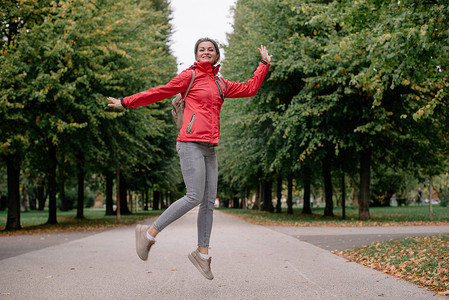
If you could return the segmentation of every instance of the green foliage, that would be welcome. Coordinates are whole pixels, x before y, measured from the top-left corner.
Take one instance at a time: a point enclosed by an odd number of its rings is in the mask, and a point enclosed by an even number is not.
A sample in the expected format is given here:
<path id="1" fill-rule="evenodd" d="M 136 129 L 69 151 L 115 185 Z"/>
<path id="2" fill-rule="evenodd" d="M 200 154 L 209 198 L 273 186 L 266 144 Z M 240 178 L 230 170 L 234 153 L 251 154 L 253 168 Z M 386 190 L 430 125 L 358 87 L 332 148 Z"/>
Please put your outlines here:
<path id="1" fill-rule="evenodd" d="M 121 168 L 123 174 L 132 174 L 136 169 L 145 170 L 146 180 L 160 181 L 166 176 L 160 169 L 169 169 L 174 155 L 173 147 L 176 133 L 169 117 L 169 101 L 147 107 L 123 111 L 107 108 L 107 96 L 127 96 L 166 82 L 176 75 L 176 60 L 170 53 L 168 45 L 171 32 L 169 2 L 164 0 L 157 0 L 144 2 L 135 0 L 120 1 L 108 0 L 83 1 L 79 0 L 61 1 L 31 1 L 5 1 L 0 7 L 3 13 L 0 63 L 2 67 L 0 79 L 0 116 L 4 121 L 0 126 L 0 155 L 7 155 L 19 152 L 21 160 L 35 177 L 54 177 L 54 163 L 57 158 L 59 173 L 62 177 L 75 176 L 79 173 L 102 173 Z M 135 190 L 144 188 L 135 183 Z M 56 157 L 51 154 L 54 148 Z"/>
<path id="2" fill-rule="evenodd" d="M 358 174 L 360 152 L 369 150 L 374 167 L 387 164 L 394 174 L 411 174 L 420 180 L 439 174 L 444 170 L 448 160 L 447 119 L 447 90 L 449 53 L 447 42 L 449 23 L 444 12 L 447 6 L 441 2 L 430 5 L 420 1 L 346 1 L 262 0 L 241 0 L 236 3 L 234 32 L 230 34 L 222 73 L 233 80 L 246 80 L 251 74 L 251 66 L 256 65 L 257 55 L 251 50 L 264 43 L 274 55 L 269 74 L 257 96 L 250 100 L 231 100 L 223 106 L 222 167 L 221 173 L 226 183 L 235 188 L 247 187 L 250 181 L 272 176 L 274 172 L 299 172 L 305 163 L 320 171 L 324 157 L 331 157 L 332 170 L 341 169 L 352 176 Z M 378 180 L 388 178 L 379 174 Z"/>

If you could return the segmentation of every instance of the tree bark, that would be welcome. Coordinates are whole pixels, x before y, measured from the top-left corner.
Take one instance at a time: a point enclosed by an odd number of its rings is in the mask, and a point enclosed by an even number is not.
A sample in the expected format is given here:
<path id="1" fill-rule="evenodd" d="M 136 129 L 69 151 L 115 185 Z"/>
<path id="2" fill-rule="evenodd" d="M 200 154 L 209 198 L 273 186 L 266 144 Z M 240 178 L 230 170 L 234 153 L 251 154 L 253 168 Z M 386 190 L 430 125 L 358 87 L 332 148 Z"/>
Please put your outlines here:
<path id="1" fill-rule="evenodd" d="M 68 211 L 72 209 L 73 208 L 73 204 L 69 204 L 65 194 L 65 178 L 61 174 L 58 182 L 60 201 L 60 210 L 63 211 Z"/>
<path id="2" fill-rule="evenodd" d="M 78 189 L 77 208 L 77 212 L 76 219 L 84 219 L 83 208 L 84 210 L 84 182 L 85 178 L 84 159 L 84 155 L 81 153 L 78 157 Z"/>
<path id="3" fill-rule="evenodd" d="M 323 162 L 323 176 L 324 180 L 325 198 L 325 203 L 324 216 L 326 216 L 330 217 L 334 216 L 333 211 L 333 201 L 332 196 L 333 198 L 332 178 L 331 171 L 331 161 L 330 154 L 326 154 L 326 156 Z"/>
<path id="4" fill-rule="evenodd" d="M 145 190 L 143 194 L 144 196 L 144 206 L 143 210 L 146 211 L 150 210 L 149 209 L 149 201 L 148 188 L 145 188 Z"/>
<path id="5" fill-rule="evenodd" d="M 346 215 L 345 210 L 346 200 L 345 193 L 346 195 L 345 186 L 345 174 L 346 173 L 342 172 L 341 183 L 342 201 L 342 218 L 345 219 Z"/>
<path id="6" fill-rule="evenodd" d="M 303 168 L 303 179 L 304 189 L 303 208 L 302 213 L 305 214 L 312 214 L 311 205 L 311 171 L 309 166 L 305 165 Z"/>
<path id="7" fill-rule="evenodd" d="M 264 180 L 262 184 L 262 189 L 263 191 L 262 196 L 263 198 L 261 210 L 263 211 L 274 212 L 274 207 L 272 201 L 272 181 L 271 179 L 269 180 Z"/>
<path id="8" fill-rule="evenodd" d="M 262 184 L 260 183 L 258 183 L 255 196 L 255 201 L 253 205 L 252 209 L 257 210 L 261 209 L 260 208 L 261 197 Z"/>
<path id="9" fill-rule="evenodd" d="M 122 172 L 120 172 L 120 197 L 120 214 L 123 215 L 130 215 L 131 213 L 128 207 L 127 202 L 127 194 L 128 192 L 126 180 L 124 176 L 123 177 Z"/>
<path id="10" fill-rule="evenodd" d="M 239 199 L 240 201 L 239 196 L 238 198 L 235 194 L 233 197 L 232 204 L 233 202 L 232 207 L 238 209 L 239 207 Z"/>
<path id="11" fill-rule="evenodd" d="M 287 181 L 287 187 L 288 191 L 287 200 L 287 213 L 289 214 L 293 214 L 293 175 L 291 172 L 288 176 Z"/>
<path id="12" fill-rule="evenodd" d="M 277 200 L 276 209 L 276 213 L 282 213 L 282 204 L 281 200 L 282 196 L 282 185 L 283 179 L 281 175 L 279 175 L 277 181 Z"/>
<path id="13" fill-rule="evenodd" d="M 49 205 L 49 216 L 47 224 L 58 224 L 57 220 L 56 197 L 56 171 L 57 165 L 56 148 L 50 141 L 49 146 L 49 159 L 48 182 Z"/>
<path id="14" fill-rule="evenodd" d="M 45 180 L 41 178 L 38 178 L 37 181 L 37 192 L 38 206 L 38 210 L 44 210 L 47 196 L 45 190 Z"/>
<path id="15" fill-rule="evenodd" d="M 370 173 L 371 153 L 371 149 L 363 149 L 360 154 L 360 186 L 359 209 L 359 220 L 366 220 L 370 219 L 369 207 L 370 197 Z"/>
<path id="16" fill-rule="evenodd" d="M 153 210 L 159 210 L 160 200 L 160 195 L 159 191 L 155 190 L 153 190 Z"/>
<path id="17" fill-rule="evenodd" d="M 18 154 L 11 154 L 4 157 L 6 162 L 7 170 L 8 201 L 8 208 L 7 221 L 6 225 L 5 230 L 9 231 L 12 230 L 21 230 L 20 215 L 20 178 L 21 160 Z"/>
<path id="18" fill-rule="evenodd" d="M 110 172 L 106 172 L 106 176 L 105 174 L 106 180 L 106 210 L 105 215 L 109 216 L 110 215 L 115 215 L 113 207 L 113 186 L 114 174 Z"/>

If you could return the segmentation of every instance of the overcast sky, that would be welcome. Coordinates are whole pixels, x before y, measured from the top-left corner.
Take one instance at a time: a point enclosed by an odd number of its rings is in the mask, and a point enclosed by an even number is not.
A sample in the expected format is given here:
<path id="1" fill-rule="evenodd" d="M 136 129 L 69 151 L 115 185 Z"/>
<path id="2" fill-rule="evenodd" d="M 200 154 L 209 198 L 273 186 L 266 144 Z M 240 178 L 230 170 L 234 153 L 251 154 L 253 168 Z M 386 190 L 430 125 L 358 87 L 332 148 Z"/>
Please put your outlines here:
<path id="1" fill-rule="evenodd" d="M 174 31 L 172 38 L 171 48 L 174 55 L 177 59 L 179 72 L 191 66 L 194 61 L 194 46 L 196 41 L 200 38 L 205 37 L 209 37 L 221 43 L 226 43 L 226 33 L 232 32 L 232 26 L 233 18 L 230 10 L 237 0 L 171 0 L 171 5 L 173 12 L 173 18 L 172 23 Z"/>

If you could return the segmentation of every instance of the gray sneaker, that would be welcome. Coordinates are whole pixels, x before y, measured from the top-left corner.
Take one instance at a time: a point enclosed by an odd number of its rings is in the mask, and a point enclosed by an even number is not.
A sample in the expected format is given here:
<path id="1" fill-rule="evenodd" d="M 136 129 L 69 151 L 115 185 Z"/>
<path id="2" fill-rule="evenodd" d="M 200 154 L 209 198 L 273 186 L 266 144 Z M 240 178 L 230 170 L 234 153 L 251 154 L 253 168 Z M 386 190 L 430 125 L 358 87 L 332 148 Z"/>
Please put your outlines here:
<path id="1" fill-rule="evenodd" d="M 200 272 L 203 276 L 209 280 L 212 280 L 214 277 L 211 271 L 210 266 L 211 262 L 211 258 L 210 256 L 207 260 L 202 258 L 199 253 L 198 249 L 188 255 L 189 260 L 193 263 L 193 264 Z"/>
<path id="2" fill-rule="evenodd" d="M 145 225 L 140 225 L 139 223 L 136 227 L 135 231 L 136 245 L 136 251 L 139 258 L 145 261 L 148 259 L 148 255 L 151 247 L 157 241 L 153 240 L 151 241 L 147 239 L 146 235 L 147 229 L 148 231 L 149 226 Z"/>

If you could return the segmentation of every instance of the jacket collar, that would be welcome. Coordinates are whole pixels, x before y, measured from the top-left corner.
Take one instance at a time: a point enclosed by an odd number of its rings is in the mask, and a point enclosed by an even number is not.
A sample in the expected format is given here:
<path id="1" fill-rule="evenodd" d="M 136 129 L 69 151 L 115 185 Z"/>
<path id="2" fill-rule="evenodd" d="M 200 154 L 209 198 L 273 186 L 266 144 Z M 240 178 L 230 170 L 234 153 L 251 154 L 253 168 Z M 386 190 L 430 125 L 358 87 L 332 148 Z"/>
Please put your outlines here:
<path id="1" fill-rule="evenodd" d="M 213 68 L 209 62 L 195 62 L 194 65 L 194 67 L 199 69 L 207 73 L 209 73 L 215 76 L 218 74 L 220 67 L 220 65 L 217 65 L 214 67 Z"/>

